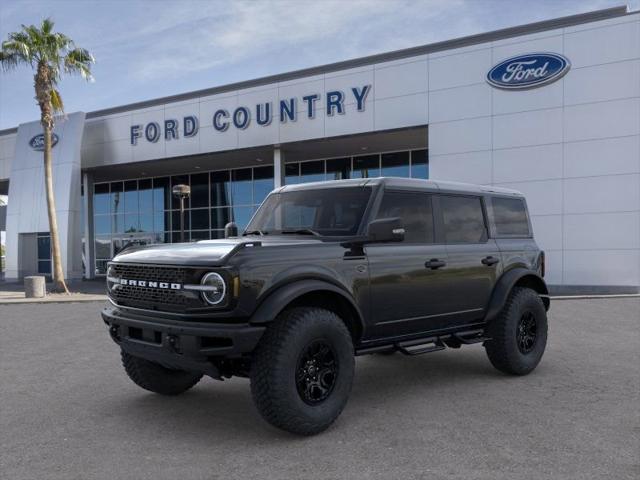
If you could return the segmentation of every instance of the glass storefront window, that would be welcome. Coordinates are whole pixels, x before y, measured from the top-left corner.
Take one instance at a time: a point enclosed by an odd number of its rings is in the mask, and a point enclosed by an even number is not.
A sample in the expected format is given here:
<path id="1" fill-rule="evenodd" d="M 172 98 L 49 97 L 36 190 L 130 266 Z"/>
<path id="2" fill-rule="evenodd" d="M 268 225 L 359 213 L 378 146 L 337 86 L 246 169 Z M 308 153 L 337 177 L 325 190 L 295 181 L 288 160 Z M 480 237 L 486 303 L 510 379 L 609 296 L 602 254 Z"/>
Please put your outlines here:
<path id="1" fill-rule="evenodd" d="M 285 165 L 285 184 L 287 185 L 300 183 L 300 163 L 291 163 Z"/>
<path id="2" fill-rule="evenodd" d="M 410 176 L 410 172 L 409 151 L 403 152 L 387 153 L 381 155 L 381 176 L 403 177 L 407 178 Z"/>
<path id="3" fill-rule="evenodd" d="M 224 207 L 220 208 L 211 208 L 211 228 L 216 229 L 223 229 L 227 223 L 231 221 L 231 212 L 230 208 Z"/>
<path id="4" fill-rule="evenodd" d="M 154 232 L 154 215 L 150 212 L 141 212 L 139 216 L 139 230 L 142 232 Z"/>
<path id="5" fill-rule="evenodd" d="M 232 190 L 232 205 L 250 205 L 253 203 L 252 198 L 252 170 L 249 168 L 245 169 L 231 170 Z"/>
<path id="6" fill-rule="evenodd" d="M 380 176 L 380 155 L 366 155 L 368 156 L 354 157 L 353 160 L 353 167 L 352 178 L 372 178 Z"/>
<path id="7" fill-rule="evenodd" d="M 232 206 L 233 214 L 233 220 L 237 225 L 239 230 L 241 231 L 245 229 L 254 212 L 254 208 L 250 206 Z"/>
<path id="8" fill-rule="evenodd" d="M 429 179 L 428 150 L 415 150 L 411 152 L 411 161 L 412 165 L 411 172 L 411 177 L 416 178 Z"/>
<path id="9" fill-rule="evenodd" d="M 149 212 L 153 211 L 153 198 L 152 179 L 144 179 L 138 181 L 138 188 L 139 210 L 141 212 Z"/>
<path id="10" fill-rule="evenodd" d="M 160 178 L 153 178 L 153 208 L 155 212 L 167 210 L 171 208 L 171 198 L 170 181 L 168 177 L 164 177 Z"/>
<path id="11" fill-rule="evenodd" d="M 123 197 L 123 182 L 112 182 L 110 187 L 111 191 L 111 205 L 110 212 L 113 214 L 119 214 L 124 212 Z"/>
<path id="12" fill-rule="evenodd" d="M 191 184 L 191 208 L 209 207 L 209 173 L 202 173 L 200 174 L 192 174 L 190 178 Z"/>
<path id="13" fill-rule="evenodd" d="M 94 215 L 94 230 L 96 235 L 107 234 L 111 234 L 111 215 Z"/>
<path id="14" fill-rule="evenodd" d="M 209 218 L 210 216 L 208 207 L 201 209 L 192 209 L 190 213 L 191 213 L 191 229 L 198 230 L 209 229 Z"/>
<path id="15" fill-rule="evenodd" d="M 301 162 L 300 166 L 301 174 L 301 182 L 306 183 L 306 182 L 325 181 L 325 163 L 324 159 L 319 161 Z"/>
<path id="16" fill-rule="evenodd" d="M 124 212 L 138 212 L 139 210 L 138 192 L 137 187 L 137 180 L 124 182 Z"/>
<path id="17" fill-rule="evenodd" d="M 231 204 L 230 185 L 230 171 L 222 171 L 218 172 L 211 172 L 211 207 L 222 206 L 227 206 Z"/>
<path id="18" fill-rule="evenodd" d="M 180 216 L 181 213 L 180 210 L 175 210 L 171 212 L 172 220 L 172 230 L 175 231 L 180 232 L 181 229 Z M 190 221 L 189 223 L 190 218 L 189 211 L 185 209 L 184 216 L 184 227 L 185 231 L 190 229 Z"/>
<path id="19" fill-rule="evenodd" d="M 254 168 L 253 173 L 253 204 L 260 204 L 274 188 L 273 167 L 271 166 L 264 166 L 266 167 Z"/>
<path id="20" fill-rule="evenodd" d="M 103 184 L 98 184 L 94 185 L 93 209 L 95 214 L 110 214 L 110 201 L 109 186 L 108 182 Z"/>
<path id="21" fill-rule="evenodd" d="M 351 157 L 346 158 L 330 159 L 326 161 L 326 172 L 327 180 L 336 180 L 349 179 L 351 176 Z"/>

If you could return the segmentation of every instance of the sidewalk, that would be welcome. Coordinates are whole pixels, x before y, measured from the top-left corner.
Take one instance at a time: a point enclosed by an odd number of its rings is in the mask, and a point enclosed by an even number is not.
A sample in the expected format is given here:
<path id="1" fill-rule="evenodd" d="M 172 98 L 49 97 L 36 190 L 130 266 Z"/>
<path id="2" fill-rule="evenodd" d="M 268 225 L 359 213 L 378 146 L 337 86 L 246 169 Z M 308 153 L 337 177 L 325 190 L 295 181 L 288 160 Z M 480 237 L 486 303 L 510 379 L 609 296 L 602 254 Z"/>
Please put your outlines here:
<path id="1" fill-rule="evenodd" d="M 25 298 L 23 283 L 16 283 L 0 282 L 0 304 L 47 303 L 79 302 L 102 301 L 107 301 L 106 288 L 104 279 L 99 280 L 83 281 L 74 281 L 68 282 L 68 287 L 71 293 L 69 294 L 47 293 L 46 297 L 42 298 Z M 49 292 L 51 284 L 47 283 L 47 292 Z"/>

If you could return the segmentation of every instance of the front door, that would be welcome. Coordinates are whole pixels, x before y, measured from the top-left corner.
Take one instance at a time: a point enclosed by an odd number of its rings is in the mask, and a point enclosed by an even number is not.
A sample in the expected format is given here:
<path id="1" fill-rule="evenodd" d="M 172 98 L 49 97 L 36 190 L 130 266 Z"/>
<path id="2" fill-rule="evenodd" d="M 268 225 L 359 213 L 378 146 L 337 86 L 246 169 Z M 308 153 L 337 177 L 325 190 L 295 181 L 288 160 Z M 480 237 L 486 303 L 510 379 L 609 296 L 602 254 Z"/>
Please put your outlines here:
<path id="1" fill-rule="evenodd" d="M 432 329 L 433 319 L 446 312 L 447 304 L 443 297 L 442 285 L 440 280 L 446 267 L 447 258 L 445 246 L 435 244 L 435 236 L 432 195 L 427 193 L 386 190 L 376 217 L 381 218 L 400 217 L 403 221 L 405 232 L 405 240 L 400 243 L 367 244 L 365 251 L 368 258 L 370 275 L 370 288 L 373 324 L 372 337 L 385 337 L 405 335 L 425 331 Z"/>

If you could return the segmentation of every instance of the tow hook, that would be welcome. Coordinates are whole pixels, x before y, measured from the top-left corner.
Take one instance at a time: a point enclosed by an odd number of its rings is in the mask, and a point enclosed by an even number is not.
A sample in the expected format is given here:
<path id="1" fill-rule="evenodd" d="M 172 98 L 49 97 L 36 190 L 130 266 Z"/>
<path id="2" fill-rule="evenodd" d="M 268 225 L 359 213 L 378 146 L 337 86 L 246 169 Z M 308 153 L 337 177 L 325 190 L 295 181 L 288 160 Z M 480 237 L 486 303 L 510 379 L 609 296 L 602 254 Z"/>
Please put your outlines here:
<path id="1" fill-rule="evenodd" d="M 179 348 L 179 340 L 177 336 L 173 335 L 167 335 L 167 343 L 170 350 L 175 353 L 180 353 Z"/>
<path id="2" fill-rule="evenodd" d="M 121 338 L 119 328 L 119 326 L 115 325 L 111 325 L 109 329 L 109 331 L 110 335 L 115 342 L 120 342 Z"/>

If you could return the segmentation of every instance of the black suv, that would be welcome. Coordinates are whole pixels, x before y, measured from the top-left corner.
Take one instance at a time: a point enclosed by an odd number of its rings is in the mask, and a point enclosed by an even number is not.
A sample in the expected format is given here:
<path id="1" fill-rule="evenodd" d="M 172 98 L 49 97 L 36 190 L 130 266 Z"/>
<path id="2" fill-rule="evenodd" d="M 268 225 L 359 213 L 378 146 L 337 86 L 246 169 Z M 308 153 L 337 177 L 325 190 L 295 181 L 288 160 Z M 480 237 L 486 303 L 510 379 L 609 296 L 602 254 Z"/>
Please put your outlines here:
<path id="1" fill-rule="evenodd" d="M 492 364 L 502 372 L 521 376 L 532 371 L 542 358 L 547 338 L 548 289 L 544 281 L 544 253 L 535 245 L 524 196 L 512 190 L 444 182 L 390 178 L 376 178 L 315 183 L 280 187 L 268 196 L 241 235 L 234 234 L 234 225 L 228 225 L 229 238 L 191 243 L 128 248 L 115 257 L 108 267 L 107 280 L 110 304 L 101 312 L 113 340 L 121 347 L 123 365 L 130 378 L 142 388 L 165 395 L 177 395 L 191 388 L 205 375 L 218 379 L 235 375 L 249 378 L 254 401 L 264 418 L 277 427 L 300 434 L 315 434 L 327 428 L 344 408 L 352 385 L 355 355 L 398 352 L 413 355 L 482 342 Z"/>

